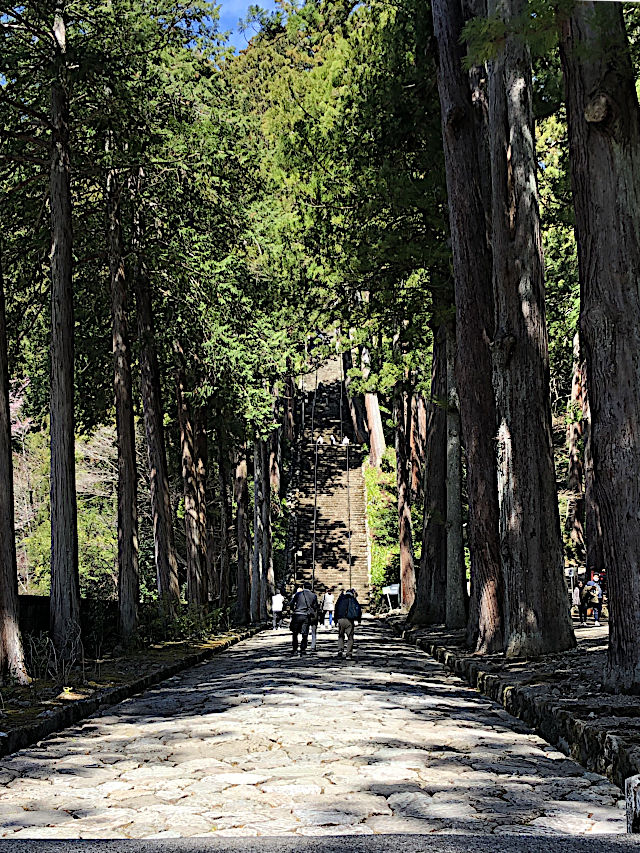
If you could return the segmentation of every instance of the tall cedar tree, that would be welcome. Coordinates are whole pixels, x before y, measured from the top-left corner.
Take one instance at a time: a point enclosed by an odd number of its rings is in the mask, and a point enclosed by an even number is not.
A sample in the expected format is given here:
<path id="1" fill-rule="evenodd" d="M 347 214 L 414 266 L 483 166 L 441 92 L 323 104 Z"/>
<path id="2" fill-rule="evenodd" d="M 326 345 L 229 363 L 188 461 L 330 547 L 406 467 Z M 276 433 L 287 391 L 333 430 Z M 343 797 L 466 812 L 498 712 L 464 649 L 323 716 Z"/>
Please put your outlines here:
<path id="1" fill-rule="evenodd" d="M 561 24 L 561 54 L 565 79 L 572 182 L 574 197 L 581 291 L 580 329 L 587 367 L 595 499 L 602 526 L 602 542 L 609 587 L 609 650 L 604 682 L 610 690 L 640 693 L 640 481 L 637 474 L 640 467 L 640 299 L 638 284 L 640 273 L 640 210 L 637 193 L 640 176 L 640 113 L 621 3 L 577 3 L 572 16 Z"/>
<path id="2" fill-rule="evenodd" d="M 529 50 L 517 36 L 508 33 L 502 50 L 492 63 L 489 76 L 489 117 L 492 175 L 492 236 L 496 329 L 493 345 L 493 370 L 497 412 L 499 528 L 505 588 L 505 639 L 507 656 L 533 656 L 569 648 L 575 644 L 571 626 L 564 575 L 564 560 L 557 500 L 552 441 L 547 330 L 545 318 L 543 265 L 536 180 L 537 163 L 532 105 L 532 70 Z M 498 6 L 507 23 L 524 12 L 525 0 L 505 0 Z M 492 2 L 489 12 L 496 13 L 497 4 Z"/>
<path id="3" fill-rule="evenodd" d="M 444 327 L 433 335 L 432 371 L 426 446 L 424 507 L 420 568 L 417 576 L 415 602 L 409 613 L 409 621 L 414 625 L 444 624 L 446 612 L 446 583 L 447 577 L 446 554 L 446 410 L 443 404 L 446 398 L 446 345 Z"/>
<path id="4" fill-rule="evenodd" d="M 118 464 L 118 576 L 119 630 L 124 639 L 130 637 L 136 629 L 139 592 L 138 529 L 137 506 L 137 475 L 130 345 L 127 316 L 127 288 L 122 228 L 121 188 L 116 169 L 110 169 L 107 178 L 107 213 L 112 323 L 112 343 L 114 363 L 114 386 Z"/>
<path id="5" fill-rule="evenodd" d="M 52 640 L 60 657 L 72 659 L 78 652 L 77 644 L 80 638 L 80 591 L 79 584 L 75 463 L 74 410 L 74 324 L 72 258 L 73 248 L 69 132 L 69 104 L 66 25 L 63 8 L 56 8 L 52 30 L 55 53 L 55 68 L 51 88 L 51 122 L 52 134 L 50 180 L 51 239 L 51 383 L 50 389 L 51 498 L 51 576 L 50 621 Z"/>
<path id="6" fill-rule="evenodd" d="M 467 488 L 469 505 L 468 536 L 471 561 L 471 599 L 468 638 L 478 652 L 491 653 L 502 650 L 504 638 L 503 613 L 503 584 L 499 550 L 497 475 L 494 437 L 496 418 L 489 344 L 493 331 L 492 257 L 488 229 L 490 166 L 486 141 L 487 129 L 486 96 L 478 82 L 472 95 L 472 80 L 477 81 L 480 75 L 475 71 L 470 78 L 463 70 L 464 49 L 461 40 L 464 19 L 460 0 L 432 0 L 434 28 L 438 51 L 438 86 L 440 98 L 448 200 L 454 271 L 457 337 L 463 345 L 458 346 L 456 372 L 462 430 L 467 460 Z"/>
<path id="7" fill-rule="evenodd" d="M 22 642 L 19 627 L 19 611 L 14 512 L 14 499 L 10 409 L 9 404 L 9 382 L 4 285 L 0 265 L 0 683 L 8 676 L 25 685 L 28 681 L 25 666 Z"/>

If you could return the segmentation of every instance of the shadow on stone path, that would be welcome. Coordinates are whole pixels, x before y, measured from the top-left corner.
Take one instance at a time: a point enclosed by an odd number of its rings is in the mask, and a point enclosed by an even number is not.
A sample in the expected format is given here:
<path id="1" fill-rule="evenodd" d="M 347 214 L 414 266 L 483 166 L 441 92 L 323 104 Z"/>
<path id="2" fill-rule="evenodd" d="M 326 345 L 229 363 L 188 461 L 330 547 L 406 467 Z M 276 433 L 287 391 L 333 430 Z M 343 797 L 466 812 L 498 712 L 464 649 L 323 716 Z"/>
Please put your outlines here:
<path id="1" fill-rule="evenodd" d="M 259 635 L 141 695 L 0 762 L 0 837 L 9 839 L 206 838 L 241 836 L 352 836 L 386 834 L 514 835 L 563 837 L 625 832 L 621 792 L 604 778 L 575 764 L 493 703 L 448 674 L 423 653 L 394 638 L 372 620 L 366 620 L 358 634 L 355 662 L 337 661 L 335 632 L 319 631 L 317 654 L 300 659 L 287 657 L 290 635 L 285 631 Z"/>

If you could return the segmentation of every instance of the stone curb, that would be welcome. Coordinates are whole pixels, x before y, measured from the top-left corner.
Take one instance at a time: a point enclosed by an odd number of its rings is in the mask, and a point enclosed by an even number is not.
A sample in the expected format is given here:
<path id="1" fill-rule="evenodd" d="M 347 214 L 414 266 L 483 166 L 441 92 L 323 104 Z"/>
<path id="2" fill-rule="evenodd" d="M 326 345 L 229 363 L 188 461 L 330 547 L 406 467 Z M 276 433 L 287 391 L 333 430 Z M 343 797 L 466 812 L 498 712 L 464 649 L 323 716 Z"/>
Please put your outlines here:
<path id="1" fill-rule="evenodd" d="M 640 748 L 624 741 L 620 736 L 605 731 L 578 717 L 555 699 L 537 694 L 529 687 L 512 683 L 508 677 L 483 669 L 484 662 L 481 657 L 468 656 L 425 638 L 417 637 L 398 624 L 385 620 L 395 634 L 424 651 L 452 672 L 464 679 L 481 693 L 500 704 L 509 714 L 524 721 L 543 737 L 577 762 L 588 769 L 605 775 L 624 791 L 626 780 L 630 777 L 640 774 Z"/>
<path id="2" fill-rule="evenodd" d="M 0 733 L 0 758 L 38 742 L 53 733 L 64 729 L 104 708 L 114 705 L 139 693 L 185 670 L 216 656 L 241 641 L 249 638 L 263 630 L 263 625 L 244 630 L 223 639 L 214 647 L 190 654 L 170 664 L 165 665 L 147 675 L 125 684 L 103 690 L 85 699 L 70 702 L 68 706 L 53 710 L 49 716 L 29 725 L 14 729 L 6 733 Z"/>

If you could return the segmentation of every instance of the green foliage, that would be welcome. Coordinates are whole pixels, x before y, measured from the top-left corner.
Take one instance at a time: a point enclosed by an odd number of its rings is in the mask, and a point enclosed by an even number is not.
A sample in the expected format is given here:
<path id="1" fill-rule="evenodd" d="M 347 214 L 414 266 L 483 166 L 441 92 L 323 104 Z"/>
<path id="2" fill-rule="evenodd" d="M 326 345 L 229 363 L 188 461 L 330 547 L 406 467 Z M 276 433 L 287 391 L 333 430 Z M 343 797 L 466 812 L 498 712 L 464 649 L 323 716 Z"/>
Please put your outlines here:
<path id="1" fill-rule="evenodd" d="M 395 452 L 389 447 L 385 452 L 380 469 L 371 467 L 365 462 L 366 509 L 371 553 L 371 599 L 374 604 L 380 603 L 382 587 L 399 581 L 399 555 Z"/>

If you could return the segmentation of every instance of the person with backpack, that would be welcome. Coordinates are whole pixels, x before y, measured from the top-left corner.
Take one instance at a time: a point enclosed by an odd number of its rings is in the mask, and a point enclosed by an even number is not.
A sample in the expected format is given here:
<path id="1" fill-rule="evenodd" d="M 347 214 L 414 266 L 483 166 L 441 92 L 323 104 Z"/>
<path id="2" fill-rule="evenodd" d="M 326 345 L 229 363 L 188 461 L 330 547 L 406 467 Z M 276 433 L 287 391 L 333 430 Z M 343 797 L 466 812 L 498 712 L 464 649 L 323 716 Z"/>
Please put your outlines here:
<path id="1" fill-rule="evenodd" d="M 357 599 L 357 595 L 355 589 L 350 589 L 345 592 L 342 591 L 336 603 L 334 613 L 335 620 L 338 627 L 338 658 L 342 658 L 351 659 L 353 650 L 355 627 L 355 622 L 361 623 L 362 613 L 361 607 Z M 345 652 L 345 639 L 346 641 L 346 655 Z"/>
<path id="2" fill-rule="evenodd" d="M 304 656 L 307 650 L 309 629 L 312 620 L 317 619 L 318 601 L 311 588 L 311 583 L 304 581 L 303 588 L 297 590 L 290 603 L 291 614 L 290 627 L 292 635 L 292 643 L 291 656 Z M 301 634 L 300 648 L 298 653 L 298 638 Z"/>

